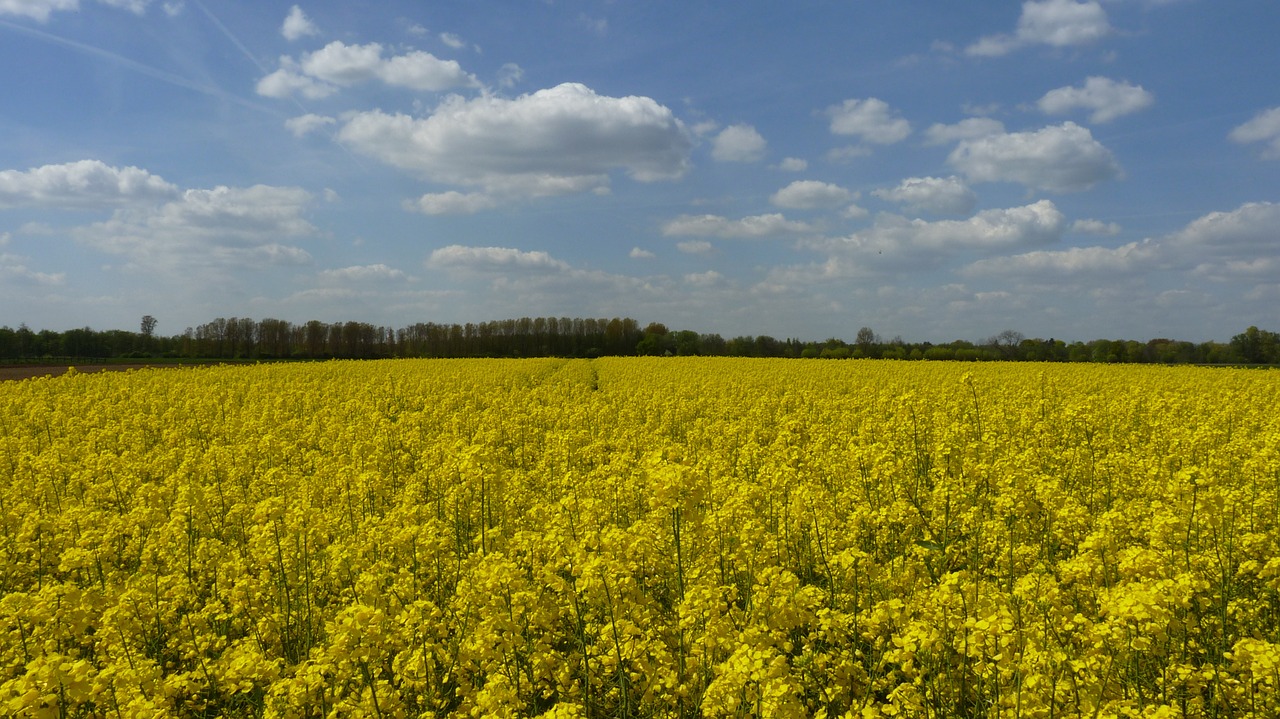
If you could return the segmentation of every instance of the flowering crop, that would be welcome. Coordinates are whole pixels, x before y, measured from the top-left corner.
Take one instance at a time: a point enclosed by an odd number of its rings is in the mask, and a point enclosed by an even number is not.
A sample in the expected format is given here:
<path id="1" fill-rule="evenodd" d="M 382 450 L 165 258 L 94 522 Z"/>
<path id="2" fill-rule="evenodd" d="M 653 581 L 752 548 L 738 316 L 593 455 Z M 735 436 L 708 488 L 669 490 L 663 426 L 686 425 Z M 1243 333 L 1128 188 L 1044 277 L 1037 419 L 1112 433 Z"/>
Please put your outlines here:
<path id="1" fill-rule="evenodd" d="M 0 387 L 0 714 L 39 717 L 410 717 L 1276 717 L 1280 703 L 1280 373 L 1190 368 L 706 359 L 605 359 L 593 360 L 405 360 L 75 374 Z"/>

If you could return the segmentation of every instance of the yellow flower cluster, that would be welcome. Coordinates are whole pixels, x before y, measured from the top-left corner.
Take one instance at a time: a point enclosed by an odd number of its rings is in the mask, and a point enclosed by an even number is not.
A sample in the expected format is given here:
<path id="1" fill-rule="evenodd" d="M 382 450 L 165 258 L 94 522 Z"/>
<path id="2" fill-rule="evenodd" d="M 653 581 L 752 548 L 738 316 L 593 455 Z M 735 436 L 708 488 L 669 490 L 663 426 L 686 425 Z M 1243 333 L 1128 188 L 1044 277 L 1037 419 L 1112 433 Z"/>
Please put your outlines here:
<path id="1" fill-rule="evenodd" d="M 68 376 L 0 384 L 0 716 L 45 717 L 1256 717 L 1280 714 L 1280 372 L 1188 368 L 706 359 L 611 358 L 595 360 L 417 360 L 225 367 Z"/>

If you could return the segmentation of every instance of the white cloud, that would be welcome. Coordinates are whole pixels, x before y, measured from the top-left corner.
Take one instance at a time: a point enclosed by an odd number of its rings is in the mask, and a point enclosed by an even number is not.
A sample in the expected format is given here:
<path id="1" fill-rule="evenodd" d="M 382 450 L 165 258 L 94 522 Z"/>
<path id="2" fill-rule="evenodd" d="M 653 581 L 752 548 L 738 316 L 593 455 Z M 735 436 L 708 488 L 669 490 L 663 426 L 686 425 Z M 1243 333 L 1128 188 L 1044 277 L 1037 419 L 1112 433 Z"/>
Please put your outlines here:
<path id="1" fill-rule="evenodd" d="M 960 249 L 994 250 L 1055 242 L 1059 239 L 1066 225 L 1066 219 L 1051 201 L 1041 200 L 1032 204 L 1014 208 L 985 210 L 968 219 L 935 221 L 911 220 L 895 215 L 880 215 L 874 226 L 843 241 L 844 246 L 890 253 L 912 248 L 937 250 Z"/>
<path id="2" fill-rule="evenodd" d="M 0 279 L 7 283 L 22 285 L 56 286 L 65 284 L 65 273 L 45 273 L 32 270 L 24 264 L 24 259 L 15 255 L 0 253 Z M 4 245 L 0 241 L 0 246 Z"/>
<path id="3" fill-rule="evenodd" d="M 633 247 L 630 251 L 628 256 L 633 259 L 651 259 L 657 256 L 653 252 L 639 247 Z"/>
<path id="4" fill-rule="evenodd" d="M 0 172 L 0 207 L 30 207 L 97 208 L 149 202 L 176 196 L 178 188 L 159 177 L 136 167 L 115 168 L 97 160 L 82 160 L 58 165 L 47 165 L 25 171 L 6 170 Z"/>
<path id="5" fill-rule="evenodd" d="M 57 234 L 57 230 L 45 223 L 32 221 L 25 223 L 18 228 L 17 233 L 21 235 L 40 236 L 51 236 Z"/>
<path id="6" fill-rule="evenodd" d="M 804 159 L 792 157 L 787 157 L 782 160 L 777 167 L 782 171 L 793 172 L 800 172 L 805 171 L 808 167 L 808 162 Z"/>
<path id="7" fill-rule="evenodd" d="M 455 50 L 464 48 L 467 44 L 459 36 L 453 33 L 443 32 L 439 36 L 442 43 Z"/>
<path id="8" fill-rule="evenodd" d="M 3 247 L 9 244 L 12 236 L 10 232 L 0 232 L 0 247 Z"/>
<path id="9" fill-rule="evenodd" d="M 720 125 L 717 121 L 708 119 L 697 122 L 689 128 L 691 133 L 695 136 L 700 138 L 705 136 L 720 129 Z"/>
<path id="10" fill-rule="evenodd" d="M 1183 229 L 1163 239 L 1167 265 L 1188 270 L 1196 278 L 1206 278 L 1218 281 L 1236 283 L 1264 281 L 1274 283 L 1276 275 L 1267 271 L 1275 267 L 1277 239 L 1280 235 L 1280 204 L 1268 202 L 1245 203 L 1233 211 L 1210 213 L 1190 223 Z"/>
<path id="11" fill-rule="evenodd" d="M 347 45 L 335 40 L 320 50 L 304 56 L 300 64 L 304 72 L 318 79 L 341 86 L 345 86 L 377 78 L 388 84 L 417 90 L 438 91 L 456 87 L 473 87 L 478 85 L 474 77 L 464 72 L 456 61 L 439 59 L 427 52 L 415 51 L 387 58 L 381 58 L 382 47 L 377 43 L 365 45 Z"/>
<path id="12" fill-rule="evenodd" d="M 495 199 L 483 193 L 461 193 L 454 190 L 442 193 L 433 193 L 425 194 L 415 201 L 405 201 L 405 209 L 431 215 L 474 214 L 478 212 L 496 207 L 497 203 Z"/>
<path id="13" fill-rule="evenodd" d="M 304 54 L 299 62 L 299 66 L 305 74 L 319 80 L 341 86 L 347 86 L 377 78 L 385 62 L 382 56 L 382 46 L 377 43 L 348 45 L 340 41 L 332 41 L 319 50 Z"/>
<path id="14" fill-rule="evenodd" d="M 969 180 L 977 182 L 1013 181 L 1035 188 L 1058 192 L 1070 192 L 1088 189 L 1100 182 L 1118 177 L 1121 170 L 1112 153 L 1093 138 L 1089 130 L 1071 122 L 1047 127 L 1037 131 L 1005 134 L 961 142 L 948 157 L 948 163 L 966 175 Z"/>
<path id="15" fill-rule="evenodd" d="M 1093 219 L 1082 219 L 1074 222 L 1071 227 L 1071 231 L 1076 233 L 1105 236 L 1113 236 L 1119 234 L 1122 228 L 1116 223 L 1107 223 Z"/>
<path id="16" fill-rule="evenodd" d="M 259 95 L 276 98 L 286 98 L 298 93 L 307 99 L 315 100 L 327 97 L 338 91 L 336 86 L 320 81 L 301 73 L 293 59 L 285 57 L 281 59 L 282 67 L 260 79 L 256 85 L 255 90 Z"/>
<path id="17" fill-rule="evenodd" d="M 362 284 L 405 280 L 410 278 L 402 271 L 380 263 L 378 264 L 350 266 L 338 269 L 322 270 L 319 274 L 320 279 L 325 282 L 348 283 L 362 283 Z"/>
<path id="18" fill-rule="evenodd" d="M 710 242 L 703 240 L 690 240 L 688 241 L 682 241 L 677 243 L 677 248 L 680 252 L 688 254 L 701 255 L 710 254 L 714 248 Z"/>
<path id="19" fill-rule="evenodd" d="M 972 56 L 999 56 L 1028 45 L 1042 44 L 1058 48 L 1089 44 L 1109 35 L 1112 30 L 1105 11 L 1099 3 L 1094 0 L 1079 3 L 1075 0 L 1031 0 L 1022 4 L 1022 11 L 1014 35 L 996 35 L 984 37 L 966 49 L 966 53 Z"/>
<path id="20" fill-rule="evenodd" d="M 1117 248 L 1093 247 L 1075 247 L 1058 251 L 1036 251 L 1017 255 L 980 260 L 962 269 L 961 274 L 968 277 L 991 276 L 1005 276 L 1021 279 L 1051 276 L 1055 277 L 1104 274 L 1108 275 L 1125 274 L 1148 267 L 1158 252 L 1157 246 L 1150 241 L 1129 243 Z"/>
<path id="21" fill-rule="evenodd" d="M 982 117 L 976 117 L 966 119 L 952 125 L 937 123 L 930 126 L 925 132 L 926 144 L 931 145 L 940 145 L 962 140 L 974 139 L 1002 134 L 1006 131 L 1002 122 L 994 119 Z"/>
<path id="22" fill-rule="evenodd" d="M 1185 254 L 1188 259 L 1209 257 L 1220 260 L 1239 260 L 1274 255 L 1280 235 L 1280 204 L 1268 202 L 1253 202 L 1244 204 L 1232 211 L 1210 213 L 1191 222 L 1182 230 L 1169 236 L 1166 240 L 1170 247 Z"/>
<path id="23" fill-rule="evenodd" d="M 211 190 L 189 189 L 175 199 L 158 206 L 117 210 L 111 219 L 75 229 L 71 234 L 74 238 L 104 252 L 128 256 L 133 263 L 172 273 L 189 272 L 195 267 L 252 268 L 268 264 L 305 264 L 311 261 L 310 255 L 300 248 L 280 244 L 281 238 L 300 238 L 314 234 L 316 230 L 302 215 L 311 202 L 311 194 L 299 188 L 258 185 L 247 188 L 217 187 Z"/>
<path id="24" fill-rule="evenodd" d="M 1271 267 L 1275 249 L 1275 238 L 1280 235 L 1280 203 L 1247 203 L 1232 211 L 1210 213 L 1194 220 L 1181 230 L 1157 239 L 1147 239 L 1112 248 L 1098 246 L 1073 248 L 1059 251 L 1044 251 L 978 261 L 963 270 L 968 275 L 1001 275 L 1019 278 L 1034 277 L 1082 277 L 1162 270 L 1178 272 L 1223 281 L 1239 281 L 1266 277 L 1265 270 Z"/>
<path id="25" fill-rule="evenodd" d="M 319 30 L 298 5 L 293 5 L 282 24 L 281 33 L 285 39 L 292 42 L 308 36 L 319 35 Z"/>
<path id="26" fill-rule="evenodd" d="M 426 262 L 429 267 L 440 269 L 461 269 L 484 272 L 503 270 L 521 270 L 562 272 L 570 270 L 568 264 L 551 256 L 544 251 L 524 251 L 513 248 L 497 247 L 475 247 L 459 245 L 450 245 L 433 251 Z"/>
<path id="27" fill-rule="evenodd" d="M 427 52 L 415 51 L 404 55 L 388 58 L 378 72 L 379 78 L 390 85 L 425 91 L 439 91 L 456 87 L 475 87 L 480 84 L 473 76 L 463 71 L 461 67 L 456 61 L 439 59 Z"/>
<path id="28" fill-rule="evenodd" d="M 1260 112 L 1247 122 L 1233 129 L 1229 136 L 1231 140 L 1241 144 L 1259 142 L 1266 144 L 1262 157 L 1269 159 L 1280 159 L 1280 106 Z"/>
<path id="29" fill-rule="evenodd" d="M 876 98 L 866 99 L 847 99 L 842 104 L 829 107 L 825 113 L 831 118 L 830 130 L 833 134 L 859 136 L 863 141 L 879 144 L 892 144 L 904 139 L 911 133 L 911 127 L 908 121 L 896 115 L 887 103 Z"/>
<path id="30" fill-rule="evenodd" d="M 491 194 L 534 197 L 607 189 L 610 170 L 621 169 L 639 182 L 678 178 L 687 171 L 692 140 L 670 110 L 647 97 L 605 97 L 580 84 L 565 84 L 513 99 L 486 96 L 468 100 L 456 96 L 445 101 L 430 116 L 420 119 L 401 114 L 390 115 L 377 110 L 352 115 L 338 137 L 352 149 L 437 182 L 482 187 Z"/>
<path id="31" fill-rule="evenodd" d="M 336 124 L 336 120 L 331 117 L 314 114 L 308 114 L 292 118 L 285 121 L 285 127 L 297 137 L 302 137 L 325 127 Z"/>
<path id="32" fill-rule="evenodd" d="M 841 216 L 847 219 L 863 219 L 869 215 L 869 211 L 861 206 L 855 204 L 851 204 L 841 211 Z"/>
<path id="33" fill-rule="evenodd" d="M 702 273 L 692 273 L 684 275 L 683 279 L 685 283 L 697 287 L 713 287 L 724 283 L 724 278 L 722 274 L 714 270 L 710 270 Z"/>
<path id="34" fill-rule="evenodd" d="M 1109 122 L 1119 117 L 1143 110 L 1154 103 L 1154 95 L 1141 87 L 1124 82 L 1117 82 L 1106 77 L 1093 76 L 1088 78 L 1082 87 L 1063 87 L 1049 91 L 1036 104 L 1044 114 L 1067 114 L 1076 109 L 1092 110 L 1090 121 L 1098 124 Z"/>
<path id="35" fill-rule="evenodd" d="M 847 203 L 855 198 L 854 193 L 837 185 L 818 181 L 807 180 L 793 182 L 771 195 L 770 201 L 773 205 L 790 209 L 810 209 L 839 206 Z"/>
<path id="36" fill-rule="evenodd" d="M 842 238 L 819 238 L 801 241 L 801 246 L 828 254 L 823 262 L 800 267 L 781 268 L 772 273 L 774 281 L 793 284 L 871 276 L 884 271 L 915 273 L 926 268 L 939 266 L 947 256 L 960 252 L 978 252 L 991 253 L 1058 242 L 1066 225 L 1066 219 L 1051 201 L 1042 200 L 1022 207 L 987 210 L 965 220 L 926 221 L 889 214 L 880 214 L 871 227 Z"/>
<path id="37" fill-rule="evenodd" d="M 762 158 L 766 147 L 766 141 L 752 126 L 745 124 L 738 124 L 727 127 L 714 138 L 712 145 L 712 156 L 715 160 L 725 162 L 756 162 Z"/>
<path id="38" fill-rule="evenodd" d="M 440 91 L 457 87 L 478 87 L 479 83 L 473 75 L 466 73 L 456 61 L 440 59 L 425 51 L 412 51 L 402 55 L 384 57 L 381 44 L 350 45 L 334 40 L 321 49 L 304 55 L 297 61 L 287 56 L 281 58 L 281 68 L 258 81 L 257 93 L 271 97 L 286 97 L 297 92 L 310 99 L 319 99 L 336 92 L 338 88 L 378 80 L 388 85 L 423 91 Z"/>
<path id="39" fill-rule="evenodd" d="M 102 4 L 121 9 L 127 10 L 139 15 L 143 14 L 152 0 L 97 0 Z"/>
<path id="40" fill-rule="evenodd" d="M 844 164 L 850 162 L 856 158 L 870 156 L 871 150 L 863 146 L 850 145 L 831 149 L 825 154 L 825 158 L 828 162 L 840 164 Z"/>
<path id="41" fill-rule="evenodd" d="M 896 188 L 875 190 L 871 194 L 882 199 L 903 205 L 908 211 L 941 214 L 968 215 L 973 210 L 977 202 L 977 195 L 959 178 L 953 176 L 947 178 L 925 177 L 904 179 Z"/>
<path id="42" fill-rule="evenodd" d="M 79 0 L 0 0 L 0 15 L 13 15 L 31 18 L 39 22 L 47 22 L 51 14 L 58 11 L 75 11 L 79 9 Z M 132 3 L 145 8 L 146 2 Z M 105 2 L 104 4 L 117 4 L 110 2 Z"/>
<path id="43" fill-rule="evenodd" d="M 745 217 L 738 220 L 733 220 L 717 215 L 682 215 L 664 224 L 662 231 L 665 236 L 684 236 L 734 238 L 757 238 L 808 232 L 813 230 L 807 223 L 787 220 L 782 214 L 774 213 Z"/>
<path id="44" fill-rule="evenodd" d="M 505 63 L 499 69 L 497 76 L 497 81 L 499 86 L 505 88 L 509 88 L 513 87 L 520 82 L 523 77 L 524 73 L 523 69 L 516 63 Z"/>

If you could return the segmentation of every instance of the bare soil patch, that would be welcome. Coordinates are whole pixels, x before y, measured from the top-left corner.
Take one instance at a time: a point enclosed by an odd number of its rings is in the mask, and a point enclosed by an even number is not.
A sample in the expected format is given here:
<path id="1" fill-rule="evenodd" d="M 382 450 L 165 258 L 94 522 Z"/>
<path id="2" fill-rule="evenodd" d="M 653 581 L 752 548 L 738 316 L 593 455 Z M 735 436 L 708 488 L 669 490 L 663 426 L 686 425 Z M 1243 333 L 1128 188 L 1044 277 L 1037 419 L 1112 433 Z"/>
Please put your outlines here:
<path id="1" fill-rule="evenodd" d="M 11 380 L 19 380 L 47 376 L 59 376 L 65 373 L 69 367 L 74 366 L 77 372 L 88 373 L 107 371 L 123 371 L 148 367 L 175 366 L 172 365 L 133 364 L 102 364 L 98 365 L 0 365 L 0 381 Z"/>

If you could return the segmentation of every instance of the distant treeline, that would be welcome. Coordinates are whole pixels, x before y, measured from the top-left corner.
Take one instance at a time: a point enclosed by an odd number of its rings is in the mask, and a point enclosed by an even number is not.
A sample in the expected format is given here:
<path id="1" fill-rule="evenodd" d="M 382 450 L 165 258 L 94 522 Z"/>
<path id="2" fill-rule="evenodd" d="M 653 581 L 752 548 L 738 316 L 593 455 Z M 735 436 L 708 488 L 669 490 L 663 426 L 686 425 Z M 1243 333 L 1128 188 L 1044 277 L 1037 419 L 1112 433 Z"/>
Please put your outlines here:
<path id="1" fill-rule="evenodd" d="M 60 332 L 0 326 L 0 360 L 163 358 L 274 360 L 297 359 L 424 357 L 586 357 L 632 355 L 696 355 L 841 359 L 876 358 L 915 360 L 1089 362 L 1189 364 L 1280 364 L 1280 334 L 1250 327 L 1227 342 L 1194 343 L 1169 339 L 1075 341 L 1031 339 L 1012 329 L 978 342 L 915 343 L 896 338 L 887 341 L 865 326 L 851 342 L 835 338 L 817 342 L 759 336 L 724 337 L 687 330 L 672 331 L 658 322 L 642 327 L 634 319 L 526 318 L 463 324 L 420 323 L 397 329 L 360 322 L 327 323 L 316 320 L 296 324 L 280 319 L 220 318 L 173 336 L 155 335 L 156 319 L 147 315 L 141 323 L 141 331 L 76 329 Z"/>

